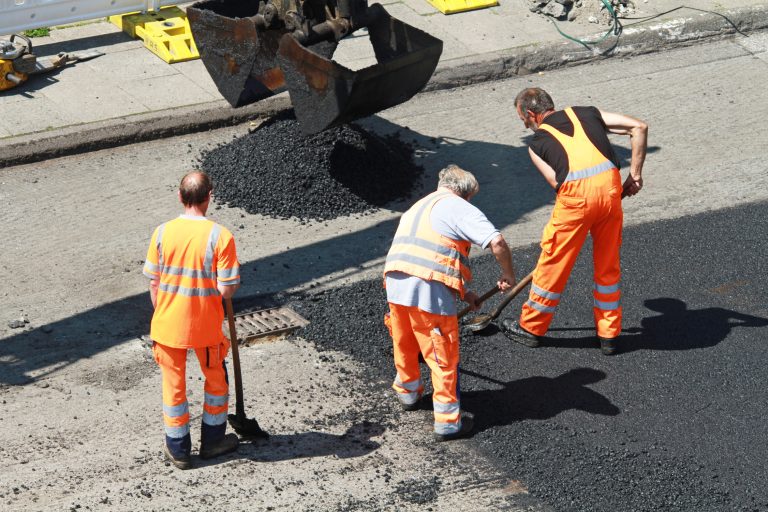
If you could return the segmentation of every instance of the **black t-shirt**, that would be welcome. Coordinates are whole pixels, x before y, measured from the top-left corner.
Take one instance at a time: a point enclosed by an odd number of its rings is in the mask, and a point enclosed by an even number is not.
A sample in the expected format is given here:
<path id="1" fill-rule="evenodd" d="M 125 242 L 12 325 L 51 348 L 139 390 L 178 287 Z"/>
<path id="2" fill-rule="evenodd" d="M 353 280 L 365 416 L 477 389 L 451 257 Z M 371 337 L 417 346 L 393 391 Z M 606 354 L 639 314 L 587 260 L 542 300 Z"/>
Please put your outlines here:
<path id="1" fill-rule="evenodd" d="M 561 144 L 547 131 L 539 129 L 535 133 L 529 147 L 541 158 L 555 170 L 558 189 L 564 181 L 569 171 L 569 163 L 567 154 Z M 581 123 L 587 136 L 597 149 L 619 169 L 620 165 L 608 138 L 608 131 L 597 107 L 571 107 Z M 560 110 L 553 113 L 546 117 L 542 124 L 546 124 L 571 137 L 574 132 L 573 125 L 564 111 Z"/>

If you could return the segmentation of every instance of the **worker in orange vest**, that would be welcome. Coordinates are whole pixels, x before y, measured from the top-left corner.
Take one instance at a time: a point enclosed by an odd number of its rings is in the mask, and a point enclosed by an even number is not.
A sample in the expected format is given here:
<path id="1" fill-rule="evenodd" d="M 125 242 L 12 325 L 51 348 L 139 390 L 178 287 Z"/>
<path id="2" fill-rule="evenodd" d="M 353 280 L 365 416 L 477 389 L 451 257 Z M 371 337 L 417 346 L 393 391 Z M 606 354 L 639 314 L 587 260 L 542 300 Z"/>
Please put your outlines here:
<path id="1" fill-rule="evenodd" d="M 512 340 L 530 347 L 537 347 L 549 327 L 573 266 L 588 233 L 592 234 L 594 269 L 593 311 L 598 340 L 603 354 L 610 355 L 616 352 L 616 339 L 621 331 L 622 310 L 620 303 L 620 252 L 623 217 L 621 198 L 639 193 L 643 186 L 642 169 L 646 154 L 648 126 L 642 121 L 625 115 L 602 111 L 594 107 L 572 107 L 557 111 L 549 94 L 540 88 L 527 88 L 516 96 L 515 105 L 519 118 L 535 133 L 529 147 L 529 154 L 536 168 L 557 192 L 555 207 L 542 235 L 540 256 L 533 277 L 529 299 L 523 306 L 519 321 L 508 318 L 502 321 L 502 331 Z M 609 133 L 629 135 L 631 143 L 631 162 L 628 176 L 622 185 L 618 162 L 608 138 Z"/>
<path id="2" fill-rule="evenodd" d="M 389 309 L 385 322 L 393 338 L 396 373 L 393 388 L 403 408 L 410 411 L 418 409 L 423 392 L 419 363 L 420 354 L 430 368 L 433 388 L 434 434 L 437 441 L 446 441 L 465 436 L 473 429 L 473 415 L 461 411 L 459 396 L 459 335 L 456 305 L 457 296 L 477 309 L 479 296 L 465 287 L 471 279 L 469 252 L 471 244 L 490 248 L 502 270 L 498 286 L 504 291 L 516 283 L 509 247 L 500 233 L 479 209 L 468 202 L 479 190 L 478 182 L 472 174 L 452 164 L 441 171 L 437 190 L 419 201 L 403 214 L 385 262 L 384 277 Z"/>
<path id="3" fill-rule="evenodd" d="M 144 274 L 151 280 L 149 289 L 154 310 L 150 334 L 153 344 L 153 353 L 162 373 L 163 416 L 165 428 L 164 450 L 167 458 L 179 469 L 191 468 L 191 443 L 188 404 L 186 394 L 186 358 L 188 349 L 194 350 L 205 378 L 203 412 L 199 455 L 204 460 L 237 450 L 239 441 L 236 434 L 225 434 L 228 408 L 228 386 L 225 360 L 230 344 L 221 331 L 224 314 L 221 298 L 231 298 L 240 285 L 240 274 L 234 239 L 230 231 L 205 217 L 212 196 L 212 182 L 204 172 L 192 171 L 182 178 L 178 194 L 184 209 L 184 214 L 157 227 L 152 236 L 144 267 Z"/>

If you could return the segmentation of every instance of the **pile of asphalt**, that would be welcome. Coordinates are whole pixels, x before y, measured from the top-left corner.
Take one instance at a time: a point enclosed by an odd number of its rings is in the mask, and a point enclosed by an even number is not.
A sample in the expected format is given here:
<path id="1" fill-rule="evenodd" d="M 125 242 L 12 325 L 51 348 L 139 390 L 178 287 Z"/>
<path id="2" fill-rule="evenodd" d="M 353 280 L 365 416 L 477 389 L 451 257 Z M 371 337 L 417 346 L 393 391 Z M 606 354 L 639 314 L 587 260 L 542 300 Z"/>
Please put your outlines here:
<path id="1" fill-rule="evenodd" d="M 203 153 L 199 164 L 214 180 L 216 200 L 252 213 L 277 218 L 295 218 L 305 221 L 321 221 L 349 215 L 370 213 L 394 201 L 409 198 L 418 190 L 423 169 L 413 162 L 413 148 L 395 135 L 381 137 L 352 124 L 334 128 L 312 135 L 303 135 L 295 118 L 283 115 L 272 119 L 248 134 Z"/>
<path id="2" fill-rule="evenodd" d="M 768 467 L 763 463 L 768 456 L 762 412 L 768 404 L 764 388 L 763 342 L 768 324 L 760 305 L 768 304 L 768 270 L 761 258 L 765 248 L 747 252 L 729 241 L 740 225 L 755 225 L 754 219 L 768 216 L 767 203 L 626 229 L 622 254 L 624 327 L 618 356 L 604 357 L 596 346 L 592 326 L 592 269 L 589 243 L 577 262 L 546 341 L 534 350 L 512 343 L 493 327 L 478 336 L 462 337 L 461 373 L 462 407 L 477 415 L 471 442 L 512 480 L 520 480 L 534 498 L 560 511 L 741 510 L 768 510 Z M 368 367 L 367 378 L 380 381 L 384 393 L 394 375 L 391 341 L 381 320 L 387 304 L 380 278 L 298 298 L 295 307 L 311 322 L 300 334 L 321 348 L 349 353 Z M 472 260 L 477 289 L 483 290 L 497 278 L 496 264 L 488 255 Z M 530 271 L 538 254 L 538 246 L 514 251 L 519 274 Z M 768 237 L 768 225 L 748 235 L 751 244 L 763 248 Z M 524 297 L 516 298 L 505 313 L 517 315 Z"/>

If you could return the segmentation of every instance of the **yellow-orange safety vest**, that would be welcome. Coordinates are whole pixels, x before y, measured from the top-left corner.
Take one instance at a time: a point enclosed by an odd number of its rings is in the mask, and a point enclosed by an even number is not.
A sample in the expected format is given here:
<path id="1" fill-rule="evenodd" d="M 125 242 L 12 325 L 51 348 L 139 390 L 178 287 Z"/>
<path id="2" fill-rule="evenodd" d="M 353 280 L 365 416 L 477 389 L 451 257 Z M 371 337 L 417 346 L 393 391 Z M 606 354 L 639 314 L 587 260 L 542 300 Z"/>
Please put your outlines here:
<path id="1" fill-rule="evenodd" d="M 455 240 L 440 234 L 432 228 L 430 217 L 431 210 L 437 202 L 452 195 L 453 193 L 440 190 L 430 194 L 416 203 L 402 215 L 393 242 L 386 259 L 384 275 L 395 270 L 426 280 L 437 281 L 458 292 L 462 299 L 465 292 L 465 284 L 472 280 L 472 276 L 469 265 L 469 252 L 472 242 L 461 240 Z"/>
<path id="2" fill-rule="evenodd" d="M 565 108 L 564 112 L 573 124 L 574 132 L 571 137 L 545 123 L 540 125 L 539 128 L 551 134 L 563 147 L 568 157 L 569 167 L 568 173 L 559 191 L 563 191 L 567 187 L 567 183 L 595 176 L 611 170 L 617 170 L 615 165 L 604 155 L 598 149 L 590 140 L 572 108 Z"/>

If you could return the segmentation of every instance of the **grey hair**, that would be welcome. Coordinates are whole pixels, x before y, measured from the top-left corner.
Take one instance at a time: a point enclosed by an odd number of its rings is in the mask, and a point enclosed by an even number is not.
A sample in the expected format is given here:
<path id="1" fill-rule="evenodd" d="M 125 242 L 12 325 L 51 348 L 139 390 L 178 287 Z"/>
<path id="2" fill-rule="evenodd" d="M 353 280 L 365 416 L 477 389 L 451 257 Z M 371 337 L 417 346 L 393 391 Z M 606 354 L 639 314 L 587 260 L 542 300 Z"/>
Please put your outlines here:
<path id="1" fill-rule="evenodd" d="M 448 188 L 464 199 L 468 199 L 479 191 L 479 183 L 473 174 L 465 170 L 454 164 L 450 164 L 439 172 L 439 178 L 438 187 Z"/>
<path id="2" fill-rule="evenodd" d="M 520 110 L 524 113 L 530 110 L 531 111 L 536 114 L 540 114 L 555 108 L 554 103 L 550 95 L 544 90 L 540 88 L 527 88 L 518 93 L 515 99 L 515 106 L 520 108 Z"/>

